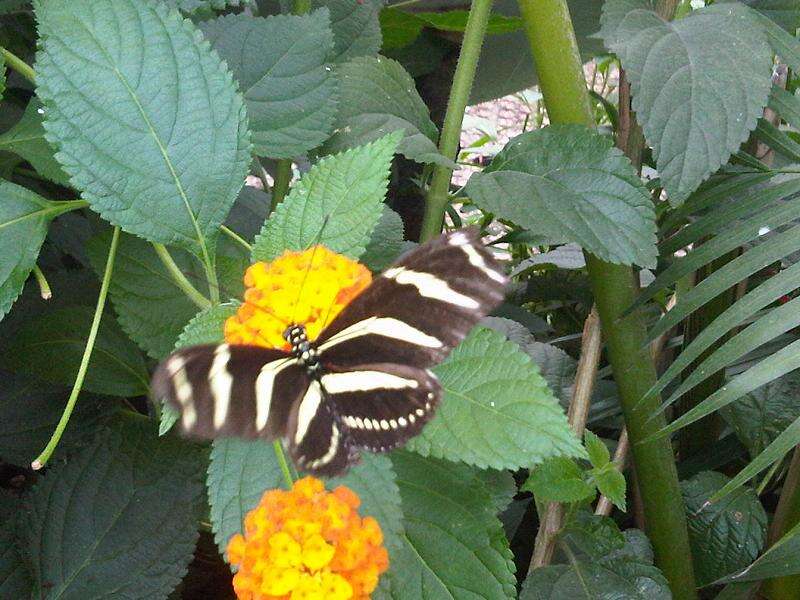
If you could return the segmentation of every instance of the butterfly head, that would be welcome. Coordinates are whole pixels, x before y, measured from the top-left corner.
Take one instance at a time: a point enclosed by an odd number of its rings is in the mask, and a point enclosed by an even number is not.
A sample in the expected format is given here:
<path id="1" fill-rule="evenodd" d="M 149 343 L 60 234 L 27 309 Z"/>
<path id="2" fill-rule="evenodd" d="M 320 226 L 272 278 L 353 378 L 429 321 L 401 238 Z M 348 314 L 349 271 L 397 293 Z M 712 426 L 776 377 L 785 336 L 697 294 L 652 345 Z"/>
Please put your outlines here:
<path id="1" fill-rule="evenodd" d="M 283 337 L 291 345 L 291 352 L 295 357 L 303 362 L 309 375 L 313 377 L 319 374 L 320 366 L 318 352 L 310 343 L 304 326 L 296 324 L 291 324 L 284 332 Z"/>

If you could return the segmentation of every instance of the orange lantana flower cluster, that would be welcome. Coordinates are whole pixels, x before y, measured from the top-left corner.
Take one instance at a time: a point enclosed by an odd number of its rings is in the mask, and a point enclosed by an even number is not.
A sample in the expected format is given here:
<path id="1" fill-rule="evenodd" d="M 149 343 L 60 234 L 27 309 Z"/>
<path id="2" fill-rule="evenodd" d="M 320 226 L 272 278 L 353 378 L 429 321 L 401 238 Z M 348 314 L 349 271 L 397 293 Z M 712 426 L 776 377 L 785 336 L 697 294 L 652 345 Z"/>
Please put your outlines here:
<path id="1" fill-rule="evenodd" d="M 379 577 L 388 567 L 388 557 L 379 523 L 372 517 L 361 518 L 357 511 L 361 499 L 347 487 L 341 486 L 327 493 L 322 482 L 312 477 L 306 477 L 294 483 L 292 491 L 272 490 L 264 494 L 259 505 L 248 514 L 245 520 L 245 535 L 238 534 L 231 538 L 227 549 L 230 562 L 239 567 L 233 581 L 235 591 L 239 600 L 366 600 L 377 585 Z"/>
<path id="2" fill-rule="evenodd" d="M 371 273 L 366 267 L 321 245 L 317 245 L 302 252 L 287 251 L 271 262 L 257 262 L 247 269 L 244 278 L 246 289 L 243 303 L 235 314 L 226 321 L 224 330 L 226 342 L 233 344 L 249 344 L 289 350 L 289 345 L 282 335 L 290 324 L 304 324 L 309 341 L 314 340 L 342 309 L 371 282 Z"/>

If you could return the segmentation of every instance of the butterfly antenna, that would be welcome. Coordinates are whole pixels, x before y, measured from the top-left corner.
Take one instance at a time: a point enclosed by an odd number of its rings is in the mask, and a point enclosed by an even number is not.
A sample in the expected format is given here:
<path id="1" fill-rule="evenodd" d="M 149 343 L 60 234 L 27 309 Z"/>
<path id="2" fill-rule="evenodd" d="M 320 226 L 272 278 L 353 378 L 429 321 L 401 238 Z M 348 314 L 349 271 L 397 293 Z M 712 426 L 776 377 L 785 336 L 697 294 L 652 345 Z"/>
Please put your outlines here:
<path id="1" fill-rule="evenodd" d="M 292 314 L 289 325 L 295 324 L 296 310 L 299 304 L 309 274 L 312 267 L 317 250 L 324 231 L 329 221 L 330 215 L 325 215 L 322 225 L 319 231 L 316 235 L 312 243 L 313 249 L 310 260 L 305 272 L 299 288 L 297 296 L 293 305 Z M 308 251 L 308 247 L 304 249 Z"/>

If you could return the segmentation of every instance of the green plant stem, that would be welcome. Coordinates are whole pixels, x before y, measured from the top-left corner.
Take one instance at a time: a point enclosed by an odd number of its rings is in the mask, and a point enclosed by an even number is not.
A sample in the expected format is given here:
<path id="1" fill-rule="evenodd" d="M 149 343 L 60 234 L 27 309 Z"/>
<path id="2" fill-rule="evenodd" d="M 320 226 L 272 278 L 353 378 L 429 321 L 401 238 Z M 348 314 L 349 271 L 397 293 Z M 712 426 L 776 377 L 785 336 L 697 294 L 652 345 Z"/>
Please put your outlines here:
<path id="1" fill-rule="evenodd" d="M 453 79 L 442 129 L 439 140 L 438 152 L 449 159 L 455 160 L 457 156 L 463 119 L 473 82 L 480 53 L 491 12 L 492 0 L 473 0 L 464 33 L 460 52 Z M 430 187 L 427 193 L 420 238 L 422 242 L 432 239 L 440 234 L 442 227 L 445 211 L 449 201 L 449 190 L 453 169 L 447 166 L 438 164 L 434 166 Z"/>
<path id="2" fill-rule="evenodd" d="M 794 451 L 790 465 L 770 529 L 768 539 L 768 545 L 771 546 L 778 542 L 782 536 L 800 522 L 800 445 Z M 793 575 L 772 579 L 764 582 L 762 588 L 763 595 L 770 600 L 797 600 L 800 587 L 800 575 Z"/>
<path id="3" fill-rule="evenodd" d="M 162 244 L 156 243 L 152 243 L 154 250 L 172 277 L 176 284 L 187 296 L 197 306 L 201 309 L 205 309 L 212 306 L 212 302 L 198 291 L 185 276 L 172 257 L 166 247 Z"/>
<path id="4" fill-rule="evenodd" d="M 73 387 L 62 415 L 49 441 L 44 449 L 31 465 L 32 469 L 38 470 L 44 467 L 57 446 L 70 419 L 83 384 L 95 343 L 106 301 L 120 235 L 120 230 L 118 226 L 114 228 L 100 290 L 93 319 L 87 339 L 86 344 Z"/>
<path id="5" fill-rule="evenodd" d="M 292 177 L 292 161 L 288 158 L 277 161 L 276 171 L 272 190 L 270 212 L 274 211 L 283 200 L 287 194 Z"/>
<path id="6" fill-rule="evenodd" d="M 34 69 L 10 51 L 3 47 L 0 47 L 0 53 L 4 58 L 7 65 L 31 82 L 35 84 L 35 73 Z"/>
<path id="7" fill-rule="evenodd" d="M 639 402 L 656 380 L 656 372 L 646 342 L 646 327 L 640 311 L 623 316 L 638 294 L 638 281 L 633 268 L 605 262 L 587 253 L 587 270 L 606 341 L 608 355 L 619 391 L 644 507 L 647 532 L 654 549 L 655 561 L 666 577 L 675 600 L 693 600 L 697 598 L 683 502 L 678 483 L 677 472 L 670 442 L 663 438 L 645 443 L 641 442 L 665 424 L 663 416 L 649 420 L 661 402 L 659 398 L 651 398 L 646 402 Z M 536 65 L 544 102 L 552 123 L 575 123 L 594 128 L 589 95 L 566 0 L 519 0 L 520 8 Z"/>
<path id="8" fill-rule="evenodd" d="M 220 226 L 220 231 L 229 237 L 244 248 L 248 253 L 252 251 L 252 245 L 239 235 L 235 232 L 226 226 Z"/>
<path id="9" fill-rule="evenodd" d="M 34 276 L 36 280 L 40 290 L 40 294 L 41 298 L 45 300 L 49 300 L 52 296 L 52 291 L 46 278 L 44 274 L 38 265 L 34 265 L 33 272 Z"/>
<path id="10" fill-rule="evenodd" d="M 280 440 L 275 440 L 273 443 L 273 448 L 285 481 L 287 488 L 291 489 L 294 482 L 294 478 L 290 469 L 289 464 L 286 458 L 285 453 Z"/>

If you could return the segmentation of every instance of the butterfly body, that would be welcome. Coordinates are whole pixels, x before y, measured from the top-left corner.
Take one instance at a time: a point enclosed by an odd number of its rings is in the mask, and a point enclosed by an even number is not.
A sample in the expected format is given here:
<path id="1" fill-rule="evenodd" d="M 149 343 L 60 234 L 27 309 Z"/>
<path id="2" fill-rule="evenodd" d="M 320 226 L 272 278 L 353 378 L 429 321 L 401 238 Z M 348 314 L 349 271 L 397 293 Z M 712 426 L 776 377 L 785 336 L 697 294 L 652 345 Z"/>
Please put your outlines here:
<path id="1" fill-rule="evenodd" d="M 442 360 L 466 335 L 472 327 L 502 299 L 507 278 L 473 231 L 459 231 L 417 247 L 378 277 L 340 312 L 315 340 L 309 340 L 303 324 L 289 324 L 284 333 L 289 351 L 254 346 L 229 344 L 194 346 L 174 352 L 156 371 L 153 381 L 154 396 L 165 399 L 181 412 L 180 427 L 189 435 L 206 439 L 230 436 L 270 439 L 285 437 L 293 460 L 301 470 L 320 475 L 338 475 L 358 460 L 360 449 L 384 453 L 416 436 L 432 417 L 441 395 L 441 386 L 430 368 Z"/>

